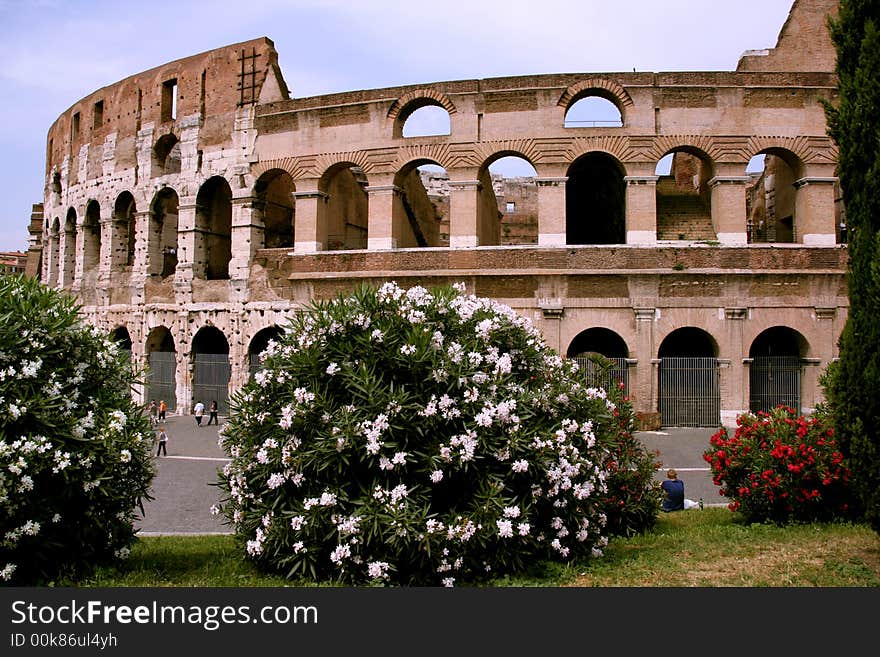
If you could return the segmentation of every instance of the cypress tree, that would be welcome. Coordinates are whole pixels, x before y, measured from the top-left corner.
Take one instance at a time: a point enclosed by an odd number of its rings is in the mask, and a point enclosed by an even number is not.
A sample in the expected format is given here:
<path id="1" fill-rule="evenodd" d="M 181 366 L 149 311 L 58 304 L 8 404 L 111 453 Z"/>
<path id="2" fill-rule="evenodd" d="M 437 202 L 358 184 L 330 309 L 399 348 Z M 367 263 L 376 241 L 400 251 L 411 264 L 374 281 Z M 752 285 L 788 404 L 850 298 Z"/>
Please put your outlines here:
<path id="1" fill-rule="evenodd" d="M 849 242 L 848 282 L 850 303 L 849 315 L 839 342 L 840 360 L 829 381 L 829 395 L 841 448 L 850 461 L 856 495 L 863 505 L 866 520 L 880 534 L 880 0 L 841 0 L 838 18 L 829 20 L 832 39 L 837 51 L 836 71 L 839 87 L 839 102 L 837 107 L 826 104 L 829 133 L 839 147 L 839 175 L 843 193 Z"/>

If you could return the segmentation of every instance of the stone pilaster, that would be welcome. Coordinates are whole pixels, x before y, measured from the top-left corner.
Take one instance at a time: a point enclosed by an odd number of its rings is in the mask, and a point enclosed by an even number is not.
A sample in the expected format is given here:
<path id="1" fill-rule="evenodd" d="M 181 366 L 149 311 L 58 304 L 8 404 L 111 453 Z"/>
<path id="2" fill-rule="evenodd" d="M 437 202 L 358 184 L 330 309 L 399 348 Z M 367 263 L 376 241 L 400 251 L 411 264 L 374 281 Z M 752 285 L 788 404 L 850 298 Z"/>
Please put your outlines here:
<path id="1" fill-rule="evenodd" d="M 651 175 L 649 176 L 627 176 L 623 178 L 626 184 L 626 244 L 651 245 L 657 242 L 656 187 L 658 176 Z"/>
<path id="2" fill-rule="evenodd" d="M 566 242 L 566 183 L 568 178 L 564 176 L 557 177 L 540 177 L 536 179 L 538 198 L 538 246 L 564 246 Z"/>

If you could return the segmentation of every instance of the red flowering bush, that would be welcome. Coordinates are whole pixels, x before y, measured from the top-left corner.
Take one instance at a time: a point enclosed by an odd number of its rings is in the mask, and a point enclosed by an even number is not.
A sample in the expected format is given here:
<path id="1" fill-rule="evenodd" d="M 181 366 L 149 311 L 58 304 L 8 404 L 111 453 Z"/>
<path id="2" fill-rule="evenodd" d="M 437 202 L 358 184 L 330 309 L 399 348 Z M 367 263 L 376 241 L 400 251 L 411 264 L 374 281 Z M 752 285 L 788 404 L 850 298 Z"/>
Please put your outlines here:
<path id="1" fill-rule="evenodd" d="M 783 524 L 794 521 L 826 520 L 850 513 L 850 472 L 836 443 L 830 418 L 822 413 L 808 419 L 797 415 L 791 407 L 779 406 L 770 413 L 744 414 L 737 419 L 737 428 L 733 437 L 723 428 L 710 439 L 711 446 L 702 456 L 711 466 L 714 484 L 721 487 L 720 493 L 731 500 L 728 508 L 743 514 L 750 522 L 770 521 Z"/>

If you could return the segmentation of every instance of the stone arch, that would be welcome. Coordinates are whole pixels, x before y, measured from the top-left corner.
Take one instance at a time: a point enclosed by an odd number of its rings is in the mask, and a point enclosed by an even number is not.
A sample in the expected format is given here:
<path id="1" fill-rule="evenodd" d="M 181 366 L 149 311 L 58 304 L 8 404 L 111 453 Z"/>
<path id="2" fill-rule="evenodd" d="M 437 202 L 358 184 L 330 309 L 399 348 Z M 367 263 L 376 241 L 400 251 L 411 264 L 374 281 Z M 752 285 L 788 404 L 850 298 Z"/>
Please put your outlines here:
<path id="1" fill-rule="evenodd" d="M 164 278 L 175 274 L 178 258 L 178 228 L 179 198 L 176 190 L 170 187 L 163 187 L 154 195 L 151 206 L 148 242 L 150 251 L 149 255 L 148 272 L 152 275 L 157 275 Z"/>
<path id="2" fill-rule="evenodd" d="M 174 411 L 177 407 L 176 384 L 176 372 L 177 366 L 175 341 L 171 330 L 164 326 L 157 326 L 150 330 L 145 341 L 144 347 L 145 355 L 148 366 L 146 377 L 146 399 L 165 400 L 169 411 Z"/>
<path id="3" fill-rule="evenodd" d="M 428 166 L 443 169 L 442 173 L 438 173 L 440 177 L 446 176 L 445 167 L 435 159 L 427 158 L 418 158 L 409 161 L 396 172 L 393 181 L 393 196 L 391 212 L 392 225 L 391 230 L 392 244 L 401 248 L 435 246 L 439 244 L 442 211 L 429 196 L 421 176 L 420 167 Z"/>
<path id="4" fill-rule="evenodd" d="M 629 355 L 629 349 L 624 339 L 616 332 L 610 329 L 596 326 L 583 330 L 572 339 L 566 351 L 567 358 L 574 358 L 585 371 L 590 383 L 608 389 L 613 386 L 621 386 L 627 395 L 629 386 L 627 359 Z"/>
<path id="5" fill-rule="evenodd" d="M 67 212 L 62 231 L 60 242 L 59 271 L 60 277 L 59 284 L 64 287 L 68 287 L 72 283 L 75 271 L 76 253 L 76 248 L 77 214 L 75 208 L 70 207 Z"/>
<path id="6" fill-rule="evenodd" d="M 809 353 L 809 343 L 799 331 L 786 326 L 774 326 L 766 329 L 757 335 L 750 345 L 749 354 L 749 411 L 754 412 L 768 412 L 777 406 L 781 405 L 793 408 L 796 413 L 800 413 L 803 381 L 802 359 Z"/>
<path id="7" fill-rule="evenodd" d="M 322 222 L 319 215 L 318 240 L 326 245 L 327 250 L 354 249 L 363 249 L 367 248 L 369 199 L 366 189 L 368 185 L 368 179 L 363 167 L 352 161 L 343 160 L 336 162 L 324 170 L 319 180 L 318 187 L 325 196 L 325 202 Z"/>
<path id="8" fill-rule="evenodd" d="M 284 334 L 284 330 L 280 327 L 276 325 L 271 325 L 260 330 L 253 336 L 248 345 L 248 358 L 249 374 L 252 378 L 255 372 L 260 368 L 260 356 L 266 349 L 271 341 L 278 342 Z"/>
<path id="9" fill-rule="evenodd" d="M 204 182 L 200 188 L 196 200 L 196 216 L 194 238 L 193 271 L 195 275 L 209 280 L 228 279 L 231 254 L 232 192 L 229 182 L 222 176 L 213 176 Z"/>
<path id="10" fill-rule="evenodd" d="M 294 242 L 294 227 L 295 205 L 294 199 L 295 185 L 290 173 L 281 169 L 269 169 L 258 178 L 253 190 L 255 222 L 263 225 L 263 248 L 293 247 Z"/>
<path id="11" fill-rule="evenodd" d="M 512 144 L 484 154 L 480 167 L 478 178 L 481 182 L 478 203 L 487 221 L 490 208 L 498 212 L 500 219 L 498 244 L 504 245 L 527 244 L 537 244 L 540 217 L 537 199 L 537 171 L 535 166 L 536 154 L 527 147 L 531 144 L 522 144 L 522 149 Z"/>
<path id="12" fill-rule="evenodd" d="M 443 108 L 450 116 L 458 111 L 452 101 L 447 95 L 432 88 L 411 90 L 393 102 L 388 111 L 387 118 L 392 121 L 392 137 L 397 138 L 403 137 L 403 126 L 407 120 L 415 111 L 428 106 L 437 106 Z"/>
<path id="13" fill-rule="evenodd" d="M 711 156 L 704 149 L 688 144 L 680 144 L 669 147 L 658 160 L 655 172 L 657 176 L 656 190 L 657 238 L 661 240 L 716 240 L 717 236 L 712 221 L 712 210 L 710 182 L 714 176 L 715 165 Z"/>
<path id="14" fill-rule="evenodd" d="M 584 97 L 592 95 L 602 97 L 616 105 L 623 115 L 626 108 L 632 107 L 634 103 L 631 97 L 622 85 L 615 81 L 604 77 L 592 77 L 573 84 L 565 89 L 556 103 L 567 111 L 572 104 Z"/>
<path id="15" fill-rule="evenodd" d="M 131 351 L 132 345 L 132 340 L 129 331 L 125 325 L 117 325 L 111 332 L 111 339 L 117 344 L 121 350 Z"/>
<path id="16" fill-rule="evenodd" d="M 625 168 L 617 158 L 600 151 L 592 151 L 581 156 L 571 163 L 567 171 L 566 194 L 566 243 L 571 245 L 590 244 L 621 244 L 625 242 L 626 228 L 626 205 Z"/>
<path id="17" fill-rule="evenodd" d="M 181 170 L 181 150 L 180 141 L 178 137 L 172 133 L 168 133 L 158 138 L 152 150 L 152 165 L 151 169 L 152 177 L 157 177 L 172 174 L 179 174 Z"/>
<path id="18" fill-rule="evenodd" d="M 231 369 L 229 357 L 230 347 L 229 342 L 224 333 L 215 326 L 205 325 L 197 331 L 192 340 L 191 350 L 193 367 L 192 390 L 192 404 L 201 400 L 207 409 L 211 401 L 216 401 L 221 414 L 228 412 L 228 397 Z"/>
<path id="19" fill-rule="evenodd" d="M 82 262 L 83 272 L 93 272 L 99 268 L 101 259 L 101 212 L 100 205 L 97 200 L 92 199 L 88 201 L 82 227 Z"/>
<path id="20" fill-rule="evenodd" d="M 799 191 L 797 183 L 804 175 L 804 161 L 796 152 L 780 146 L 768 145 L 753 153 L 752 162 L 756 157 L 763 156 L 763 164 L 760 169 L 748 172 L 751 180 L 746 193 L 747 207 L 747 231 L 750 242 L 779 242 L 788 243 L 797 241 L 797 199 Z M 753 145 L 760 145 L 758 141 Z"/>
<path id="21" fill-rule="evenodd" d="M 720 425 L 720 377 L 717 360 L 719 350 L 717 340 L 707 331 L 699 327 L 688 326 L 672 330 L 663 339 L 658 349 L 659 366 L 658 371 L 658 403 L 662 426 L 697 426 L 704 427 Z"/>
<path id="22" fill-rule="evenodd" d="M 134 265 L 136 238 L 136 203 L 133 195 L 128 191 L 124 191 L 117 197 L 114 207 L 111 238 L 111 262 L 114 269 Z"/>

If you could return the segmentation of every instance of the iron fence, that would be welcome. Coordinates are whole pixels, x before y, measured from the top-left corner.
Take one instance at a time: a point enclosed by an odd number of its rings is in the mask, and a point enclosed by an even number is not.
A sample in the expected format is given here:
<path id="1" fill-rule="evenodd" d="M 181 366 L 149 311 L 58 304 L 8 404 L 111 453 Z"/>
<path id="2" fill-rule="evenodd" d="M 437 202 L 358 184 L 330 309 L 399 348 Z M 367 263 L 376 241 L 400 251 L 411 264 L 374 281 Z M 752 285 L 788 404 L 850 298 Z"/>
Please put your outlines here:
<path id="1" fill-rule="evenodd" d="M 662 426 L 703 427 L 712 427 L 720 425 L 720 385 L 717 359 L 713 357 L 666 357 L 660 359 L 658 402 Z"/>

